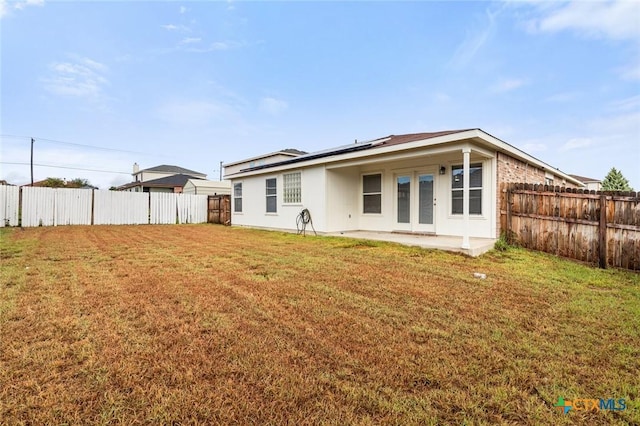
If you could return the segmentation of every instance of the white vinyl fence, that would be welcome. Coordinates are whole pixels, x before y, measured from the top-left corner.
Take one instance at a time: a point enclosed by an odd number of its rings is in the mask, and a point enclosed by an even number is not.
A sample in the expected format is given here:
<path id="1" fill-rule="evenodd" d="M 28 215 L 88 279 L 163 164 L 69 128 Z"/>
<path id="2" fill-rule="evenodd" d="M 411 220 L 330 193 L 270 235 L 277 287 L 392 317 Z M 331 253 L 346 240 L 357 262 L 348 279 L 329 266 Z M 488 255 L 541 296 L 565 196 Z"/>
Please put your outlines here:
<path id="1" fill-rule="evenodd" d="M 177 194 L 178 221 L 182 224 L 185 223 L 203 223 L 207 221 L 208 205 L 208 196 L 204 195 L 184 194 Z"/>
<path id="2" fill-rule="evenodd" d="M 3 215 L 1 226 L 18 226 L 20 212 L 19 205 L 20 191 L 22 191 L 21 226 L 26 227 L 68 225 L 102 225 L 203 223 L 207 221 L 208 195 L 161 193 L 143 193 L 79 189 L 28 187 L 21 188 L 2 185 L 0 189 L 0 211 Z"/>
<path id="3" fill-rule="evenodd" d="M 9 226 L 18 226 L 19 202 L 19 186 L 0 185 L 0 215 L 2 215 L 0 223 L 0 227 Z"/>
<path id="4" fill-rule="evenodd" d="M 199 223 L 207 222 L 208 196 L 204 195 L 164 193 L 150 193 L 150 221 L 152 224 Z"/>
<path id="5" fill-rule="evenodd" d="M 94 191 L 94 224 L 99 225 L 123 225 L 148 224 L 148 212 L 149 198 L 148 193 L 125 192 L 115 191 Z"/>

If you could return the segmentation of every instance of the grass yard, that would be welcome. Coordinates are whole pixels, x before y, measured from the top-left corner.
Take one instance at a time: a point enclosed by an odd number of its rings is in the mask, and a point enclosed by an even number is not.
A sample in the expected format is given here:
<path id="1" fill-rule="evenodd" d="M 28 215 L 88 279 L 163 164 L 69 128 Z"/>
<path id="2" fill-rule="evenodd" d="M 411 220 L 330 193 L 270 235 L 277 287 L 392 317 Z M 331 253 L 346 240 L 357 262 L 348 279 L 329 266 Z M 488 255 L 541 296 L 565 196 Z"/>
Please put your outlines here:
<path id="1" fill-rule="evenodd" d="M 474 259 L 442 252 L 338 238 L 316 237 L 207 225 L 82 227 L 0 229 L 0 424 L 493 424 L 640 424 L 640 273 L 599 269 L 516 248 Z M 566 415 L 553 406 L 559 399 L 626 399 L 626 411 L 571 411 Z M 488 274 L 485 280 L 474 278 L 474 271 Z"/>

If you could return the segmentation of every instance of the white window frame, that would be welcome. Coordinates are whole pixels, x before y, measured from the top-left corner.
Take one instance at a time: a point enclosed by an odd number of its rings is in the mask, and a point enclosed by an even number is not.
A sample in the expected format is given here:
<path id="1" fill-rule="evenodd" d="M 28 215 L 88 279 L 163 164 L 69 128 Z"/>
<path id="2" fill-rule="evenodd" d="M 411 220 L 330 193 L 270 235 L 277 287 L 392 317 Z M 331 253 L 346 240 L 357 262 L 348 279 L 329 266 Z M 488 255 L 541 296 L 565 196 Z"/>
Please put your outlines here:
<path id="1" fill-rule="evenodd" d="M 268 214 L 277 214 L 277 178 L 275 177 L 265 178 L 265 212 Z M 274 203 L 274 210 L 269 212 L 269 199 L 273 197 Z M 274 186 L 270 188 L 269 184 L 270 180 L 274 182 Z M 273 190 L 272 194 L 269 190 Z"/>
<path id="2" fill-rule="evenodd" d="M 282 191 L 283 195 L 283 204 L 288 205 L 302 205 L 302 176 L 301 171 L 283 173 L 283 187 Z M 289 178 L 295 175 L 299 175 L 296 182 L 295 178 L 292 180 Z M 297 186 L 295 185 L 297 182 Z"/>
<path id="3" fill-rule="evenodd" d="M 484 192 L 485 172 L 485 165 L 483 161 L 478 161 L 470 163 L 470 168 L 476 167 L 479 165 L 481 169 L 481 186 L 472 187 L 470 182 L 469 193 L 471 198 L 471 191 L 476 190 L 480 190 L 480 213 L 475 213 L 469 212 L 469 215 L 475 217 L 483 217 L 484 213 L 485 191 Z M 463 168 L 462 164 L 457 163 L 450 166 L 451 174 L 449 193 L 450 195 L 449 217 L 462 217 L 464 212 L 456 213 L 453 212 L 453 191 L 459 191 L 464 193 L 464 187 L 458 188 L 452 188 L 453 182 L 454 168 Z M 463 201 L 463 207 L 464 205 L 464 199 Z"/>
<path id="4" fill-rule="evenodd" d="M 362 215 L 382 215 L 383 207 L 383 193 L 384 179 L 384 175 L 381 170 L 380 171 L 372 172 L 362 173 L 360 180 L 361 208 L 360 210 Z M 364 180 L 365 176 L 380 176 L 380 192 L 374 192 L 364 193 Z M 365 212 L 365 196 L 374 196 L 379 194 L 380 198 L 380 212 Z"/>
<path id="5" fill-rule="evenodd" d="M 234 182 L 233 185 L 232 189 L 233 203 L 233 213 L 236 214 L 242 214 L 243 212 L 243 182 Z M 236 196 L 236 186 L 239 185 L 240 191 L 240 196 Z M 240 200 L 240 210 L 237 210 L 236 203 L 237 198 L 238 199 Z"/>

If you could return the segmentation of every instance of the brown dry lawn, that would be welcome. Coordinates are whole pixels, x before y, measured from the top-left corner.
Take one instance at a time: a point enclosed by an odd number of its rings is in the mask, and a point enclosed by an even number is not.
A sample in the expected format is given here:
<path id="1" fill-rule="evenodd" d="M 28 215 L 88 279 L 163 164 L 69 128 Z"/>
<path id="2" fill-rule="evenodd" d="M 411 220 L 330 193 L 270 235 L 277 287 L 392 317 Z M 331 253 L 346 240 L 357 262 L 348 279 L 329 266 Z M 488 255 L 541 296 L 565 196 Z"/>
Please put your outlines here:
<path id="1" fill-rule="evenodd" d="M 357 240 L 307 236 L 208 225 L 68 227 L 0 230 L 2 257 L 0 273 L 0 424 L 557 424 L 640 424 L 640 274 L 615 270 L 601 270 L 551 256 L 516 249 L 472 259 L 453 254 Z M 558 398 L 626 398 L 626 411 L 561 413 L 553 407 Z M 472 277 L 476 271 L 488 274 L 486 281 Z"/>

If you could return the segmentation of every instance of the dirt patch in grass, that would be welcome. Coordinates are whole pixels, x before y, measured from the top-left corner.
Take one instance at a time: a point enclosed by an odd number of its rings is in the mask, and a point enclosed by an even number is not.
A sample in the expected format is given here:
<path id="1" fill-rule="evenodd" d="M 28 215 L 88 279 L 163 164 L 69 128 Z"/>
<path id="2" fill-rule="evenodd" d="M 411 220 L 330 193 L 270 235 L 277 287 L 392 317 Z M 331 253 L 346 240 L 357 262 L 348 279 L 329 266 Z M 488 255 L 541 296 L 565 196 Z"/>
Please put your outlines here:
<path id="1" fill-rule="evenodd" d="M 473 259 L 458 255 L 381 243 L 370 244 L 338 238 L 313 237 L 207 225 L 177 226 L 66 227 L 0 231 L 0 422 L 11 424 L 207 423 L 294 424 L 585 424 L 640 423 L 639 387 L 640 367 L 640 274 L 615 270 L 602 271 L 551 256 L 514 249 Z M 625 398 L 625 411 L 573 411 L 565 415 L 553 406 L 559 398 Z M 485 281 L 473 277 L 474 271 L 487 274 Z"/>

